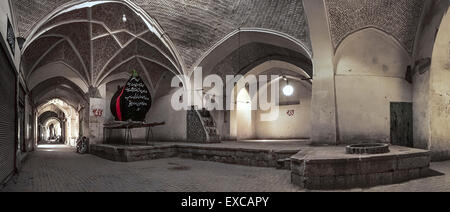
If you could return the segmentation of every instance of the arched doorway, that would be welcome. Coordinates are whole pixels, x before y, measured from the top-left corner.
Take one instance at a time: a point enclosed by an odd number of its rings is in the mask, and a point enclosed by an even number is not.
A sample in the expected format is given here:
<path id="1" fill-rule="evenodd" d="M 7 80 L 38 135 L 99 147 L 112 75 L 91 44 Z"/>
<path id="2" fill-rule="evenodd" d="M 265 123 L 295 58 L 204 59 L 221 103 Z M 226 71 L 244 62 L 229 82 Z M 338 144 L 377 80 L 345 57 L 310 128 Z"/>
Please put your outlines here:
<path id="1" fill-rule="evenodd" d="M 63 127 L 61 121 L 62 117 L 62 112 L 58 110 L 59 111 L 47 111 L 43 113 L 38 117 L 37 118 L 37 125 L 38 135 L 37 140 L 38 144 L 45 143 L 49 143 L 51 139 L 53 143 L 59 143 L 63 141 L 64 139 L 60 137 L 64 134 L 60 132 Z M 57 142 L 56 139 L 57 135 L 60 136 Z"/>
<path id="2" fill-rule="evenodd" d="M 65 128 L 64 127 L 60 120 L 56 118 L 49 118 L 43 125 L 43 137 L 41 141 L 41 144 L 60 144 L 64 143 L 64 141 L 62 137 L 64 134 L 61 130 Z"/>
<path id="3" fill-rule="evenodd" d="M 432 152 L 432 160 L 445 160 L 450 158 L 450 143 L 448 138 L 450 135 L 450 112 L 449 108 L 450 96 L 449 97 L 450 91 L 449 85 L 450 81 L 450 7 L 447 6 L 446 12 L 441 21 L 435 40 L 431 61 L 431 65 L 429 73 L 429 87 L 428 94 L 429 102 L 427 106 L 427 112 L 429 116 L 428 120 L 429 126 L 424 124 L 429 133 L 423 134 L 427 136 L 428 143 L 428 147 Z"/>
<path id="4" fill-rule="evenodd" d="M 80 115 L 78 111 L 73 107 L 64 101 L 60 99 L 52 99 L 41 105 L 37 108 L 36 121 L 36 131 L 37 143 L 43 142 L 58 143 L 65 144 L 71 146 L 75 146 L 80 133 Z"/>
<path id="5" fill-rule="evenodd" d="M 227 82 L 227 76 L 233 77 L 254 75 L 255 76 L 276 74 L 274 75 L 280 75 L 280 70 L 285 75 L 300 79 L 302 81 L 312 83 L 312 69 L 311 52 L 301 41 L 297 40 L 286 34 L 272 30 L 260 29 L 242 29 L 242 28 L 230 34 L 215 45 L 197 62 L 197 67 L 201 67 L 203 72 L 203 78 L 212 75 L 217 75 L 222 78 L 224 83 L 230 85 L 234 82 Z M 280 136 L 273 131 L 271 136 L 257 136 L 258 129 L 256 122 L 259 122 L 258 117 L 258 111 L 247 112 L 232 110 L 215 110 L 210 112 L 216 123 L 216 127 L 222 140 L 262 139 L 266 138 L 275 139 L 285 139 L 303 137 L 308 138 L 310 135 L 300 136 L 296 135 Z M 239 106 L 241 109 L 247 107 L 247 99 L 245 92 L 237 91 L 232 95 L 226 96 L 226 88 L 223 93 L 224 103 L 236 101 L 238 94 L 243 101 L 233 103 L 232 107 Z M 241 113 L 246 123 L 253 123 L 250 128 L 246 127 L 244 128 L 238 127 L 236 114 Z M 250 102 L 257 104 L 257 100 L 253 102 L 254 95 L 250 94 Z M 196 97 L 201 89 L 194 88 Z M 246 132 L 238 133 L 238 129 L 248 131 Z M 203 92 L 210 91 L 206 87 Z M 309 109 L 310 103 L 305 103 Z M 219 93 L 215 96 L 223 95 Z M 305 129 L 310 129 L 310 127 L 305 127 Z M 260 132 L 265 131 L 260 128 Z M 288 114 L 286 110 L 284 114 Z"/>
<path id="6" fill-rule="evenodd" d="M 412 141 L 412 99 L 412 85 L 406 78 L 411 61 L 411 57 L 403 46 L 392 36 L 377 28 L 369 27 L 349 34 L 337 47 L 334 58 L 335 74 L 336 108 L 338 143 L 343 144 L 349 144 L 363 142 L 375 142 L 411 145 Z M 403 113 L 397 111 L 410 111 Z"/>
<path id="7" fill-rule="evenodd" d="M 292 64 L 282 61 L 272 60 L 261 64 L 250 70 L 237 84 L 248 84 L 244 88 L 239 89 L 236 85 L 235 97 L 236 106 L 235 111 L 230 111 L 230 136 L 235 137 L 237 141 L 254 140 L 309 140 L 311 132 L 311 111 L 312 81 L 307 73 L 300 68 Z M 254 75 L 258 80 L 260 76 L 267 77 L 269 81 L 265 83 L 258 82 L 258 89 L 256 93 L 250 94 L 249 89 L 250 85 L 243 78 Z M 251 104 L 257 102 L 257 106 Z M 262 103 L 266 101 L 269 105 Z"/>

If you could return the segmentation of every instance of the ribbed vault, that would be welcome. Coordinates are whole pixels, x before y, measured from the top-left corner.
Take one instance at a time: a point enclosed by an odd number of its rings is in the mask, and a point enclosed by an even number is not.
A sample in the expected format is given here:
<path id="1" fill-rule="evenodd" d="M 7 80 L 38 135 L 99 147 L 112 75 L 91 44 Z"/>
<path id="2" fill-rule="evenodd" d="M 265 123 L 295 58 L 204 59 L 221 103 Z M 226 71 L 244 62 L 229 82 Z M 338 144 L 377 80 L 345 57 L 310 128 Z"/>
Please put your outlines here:
<path id="1" fill-rule="evenodd" d="M 56 77 L 42 82 L 32 89 L 30 95 L 32 96 L 34 105 L 41 105 L 53 99 L 58 98 L 63 100 L 76 109 L 79 106 L 84 105 L 87 101 L 86 97 L 83 91 L 75 84 L 69 80 L 65 78 L 61 77 Z"/>
<path id="2" fill-rule="evenodd" d="M 128 4 L 112 2 L 107 3 L 101 2 L 101 4 L 80 4 L 63 8 L 38 26 L 29 37 L 24 47 L 22 65 L 28 84 L 35 85 L 42 83 L 35 93 L 38 97 L 47 95 L 47 99 L 54 96 L 48 96 L 48 91 L 55 89 L 70 94 L 70 89 L 76 90 L 75 101 L 81 100 L 78 94 L 80 89 L 84 91 L 81 95 L 86 93 L 84 86 L 97 87 L 117 78 L 120 78 L 134 70 L 140 74 L 152 90 L 159 80 L 162 73 L 169 72 L 174 75 L 182 73 L 181 66 L 167 43 L 150 23 L 133 10 Z M 46 70 L 54 63 L 62 64 L 83 82 L 81 87 L 67 81 L 66 86 L 58 85 L 57 89 L 46 81 L 54 83 L 46 74 L 52 70 Z M 67 75 L 55 73 L 51 75 L 59 80 Z M 36 72 L 42 72 L 42 78 L 40 73 L 36 75 Z M 72 76 L 71 81 L 76 82 Z"/>
<path id="3" fill-rule="evenodd" d="M 59 114 L 53 111 L 47 111 L 43 113 L 38 117 L 38 123 L 41 124 L 45 123 L 48 120 L 53 118 L 57 119 L 64 118 L 59 116 L 61 115 L 57 115 Z"/>
<path id="4" fill-rule="evenodd" d="M 292 0 L 238 0 L 216 0 L 212 1 L 206 0 L 127 0 L 119 2 L 128 2 L 140 8 L 157 21 L 164 31 L 165 35 L 173 42 L 181 56 L 186 68 L 190 68 L 206 52 L 216 43 L 228 34 L 239 28 L 260 28 L 273 30 L 287 34 L 301 42 L 311 51 L 308 28 L 302 1 Z M 49 0 L 15 0 L 13 4 L 15 12 L 18 18 L 20 35 L 28 39 L 34 28 L 51 13 L 64 5 L 88 1 L 72 0 L 63 0 L 59 1 Z M 121 29 L 120 24 L 111 24 L 121 19 L 122 11 L 101 9 L 100 6 L 97 11 L 98 17 L 103 16 L 110 21 L 106 24 L 113 32 L 118 32 L 115 37 L 122 45 L 133 36 L 128 33 L 119 32 Z M 90 13 L 81 11 L 77 11 L 54 20 L 51 24 L 70 18 L 84 20 Z M 93 29 L 95 35 L 101 35 L 107 31 L 95 23 Z M 129 32 L 139 35 L 142 25 L 136 24 L 134 30 L 130 29 Z M 105 38 L 98 42 L 110 42 L 112 38 Z M 144 36 L 140 36 L 151 40 L 151 33 Z"/>

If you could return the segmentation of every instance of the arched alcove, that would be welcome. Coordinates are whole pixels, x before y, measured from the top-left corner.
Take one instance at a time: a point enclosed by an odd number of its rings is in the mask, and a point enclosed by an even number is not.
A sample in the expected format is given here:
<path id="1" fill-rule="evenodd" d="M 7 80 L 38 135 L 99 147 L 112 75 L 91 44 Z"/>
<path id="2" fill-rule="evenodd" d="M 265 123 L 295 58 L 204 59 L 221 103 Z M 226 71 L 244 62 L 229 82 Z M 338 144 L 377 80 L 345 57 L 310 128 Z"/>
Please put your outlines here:
<path id="1" fill-rule="evenodd" d="M 412 103 L 412 85 L 406 80 L 407 68 L 411 61 L 410 57 L 405 49 L 391 36 L 380 30 L 373 28 L 367 28 L 349 35 L 340 45 L 335 54 L 335 76 L 337 117 L 338 139 L 341 143 L 357 143 L 366 141 L 391 142 L 391 103 Z"/>
<path id="2" fill-rule="evenodd" d="M 64 141 L 63 137 L 65 133 L 64 132 L 65 127 L 61 120 L 57 118 L 50 118 L 43 122 L 42 125 L 42 138 L 41 142 L 46 143 L 59 144 L 64 143 Z"/>
<path id="3" fill-rule="evenodd" d="M 35 131 L 36 138 L 42 137 L 42 133 L 44 133 L 42 127 L 48 127 L 48 120 L 56 120 L 60 123 L 61 129 L 62 143 L 72 146 L 76 146 L 76 141 L 80 135 L 80 115 L 78 111 L 74 107 L 70 105 L 66 102 L 60 99 L 52 99 L 38 106 L 36 110 L 36 122 L 35 120 L 36 128 L 36 133 Z"/>
<path id="4" fill-rule="evenodd" d="M 311 52 L 306 45 L 302 42 L 286 34 L 276 31 L 258 28 L 241 28 L 231 33 L 218 42 L 201 57 L 196 64 L 196 68 L 201 68 L 203 72 L 203 78 L 212 75 L 218 75 L 226 84 L 226 76 L 246 75 L 251 72 L 258 76 L 263 72 L 277 66 L 298 72 L 304 78 L 309 80 L 312 76 L 312 70 Z M 210 112 L 217 125 L 217 131 L 223 140 L 236 139 L 235 111 L 219 111 L 215 110 Z M 205 92 L 208 88 L 203 89 L 196 87 L 192 87 L 194 99 L 198 99 L 201 91 Z M 258 138 L 255 126 L 252 126 L 252 136 L 244 136 L 246 137 Z M 224 105 L 226 105 L 227 99 L 237 97 L 221 96 L 224 100 Z M 195 75 L 198 69 L 194 69 L 191 78 Z M 253 115 L 252 118 L 256 117 L 255 111 L 252 111 Z M 282 138 L 274 134 L 273 138 Z M 226 95 L 225 88 L 223 94 Z M 263 64 L 265 66 L 258 67 Z"/>
<path id="5" fill-rule="evenodd" d="M 237 82 L 234 93 L 235 110 L 229 111 L 230 117 L 230 136 L 232 139 L 243 140 L 255 139 L 262 140 L 310 139 L 311 131 L 311 111 L 312 81 L 304 70 L 290 63 L 276 60 L 270 60 L 255 67 L 247 73 L 244 77 L 255 76 L 258 80 L 260 76 L 266 76 L 269 81 L 265 84 L 258 84 L 258 89 L 256 93 L 250 94 L 248 88 L 239 88 L 239 86 L 249 82 L 245 82 L 244 78 Z M 272 94 L 272 87 L 278 90 L 273 90 L 279 98 L 278 104 L 267 110 L 260 107 L 252 109 L 252 103 L 260 104 L 264 95 L 267 96 L 268 103 L 275 103 Z M 287 94 L 283 89 L 287 86 L 291 86 L 293 90 L 293 94 Z M 279 76 L 273 79 L 272 76 Z"/>

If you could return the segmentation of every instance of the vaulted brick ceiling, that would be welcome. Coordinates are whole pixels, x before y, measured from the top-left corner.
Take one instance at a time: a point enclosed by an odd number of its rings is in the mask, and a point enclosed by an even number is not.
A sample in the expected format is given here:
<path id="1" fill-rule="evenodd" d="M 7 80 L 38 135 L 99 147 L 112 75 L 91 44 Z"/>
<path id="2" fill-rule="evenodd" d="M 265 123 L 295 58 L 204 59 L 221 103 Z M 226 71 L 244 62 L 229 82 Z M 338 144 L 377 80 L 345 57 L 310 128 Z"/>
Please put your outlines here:
<path id="1" fill-rule="evenodd" d="M 330 30 L 333 44 L 335 48 L 350 34 L 361 29 L 372 27 L 381 30 L 394 37 L 409 53 L 413 53 L 414 44 L 419 23 L 423 8 L 425 4 L 425 0 L 338 0 L 325 0 L 328 11 Z"/>
<path id="2" fill-rule="evenodd" d="M 34 33 L 33 42 L 26 46 L 23 56 L 23 66 L 27 79 L 36 71 L 52 63 L 62 63 L 72 69 L 87 85 L 96 87 L 106 82 L 111 77 L 136 70 L 153 90 L 153 86 L 159 81 L 153 76 L 160 76 L 162 72 L 179 73 L 180 65 L 167 45 L 148 27 L 146 22 L 128 7 L 122 4 L 114 3 L 106 3 L 90 7 L 74 8 L 63 11 L 52 17 L 37 29 Z M 121 21 L 124 14 L 127 18 L 126 22 Z"/>
<path id="3" fill-rule="evenodd" d="M 209 49 L 228 34 L 239 28 L 261 28 L 275 30 L 287 34 L 296 38 L 311 50 L 307 22 L 304 13 L 302 2 L 297 0 L 212 0 L 129 0 L 147 12 L 152 18 L 156 19 L 176 47 L 182 57 L 182 61 L 188 69 Z M 59 0 L 18 0 L 13 1 L 15 10 L 19 23 L 19 31 L 21 36 L 26 37 L 30 34 L 36 24 L 50 13 L 62 5 L 81 1 Z M 108 13 L 97 13 L 98 16 L 106 15 L 110 18 L 117 18 L 120 20 L 119 14 L 112 11 Z M 118 39 L 125 41 L 129 35 L 123 34 L 117 35 Z M 97 33 L 103 29 L 98 29 Z"/>
<path id="4" fill-rule="evenodd" d="M 43 65 L 57 61 L 61 61 L 79 71 L 80 76 L 90 85 L 100 84 L 109 76 L 136 66 L 144 72 L 149 84 L 157 84 L 154 76 L 162 76 L 162 72 L 174 71 L 183 65 L 189 69 L 211 48 L 228 34 L 240 28 L 262 28 L 277 31 L 291 36 L 304 44 L 308 51 L 312 52 L 307 22 L 302 0 L 135 0 L 126 0 L 142 9 L 160 25 L 164 34 L 174 45 L 181 58 L 177 57 L 156 35 L 152 33 L 139 17 L 128 8 L 122 5 L 110 3 L 93 7 L 91 17 L 88 9 L 84 8 L 62 14 L 49 20 L 41 29 L 50 29 L 42 34 L 40 38 L 29 46 L 32 51 L 26 51 L 24 65 L 26 70 L 32 71 Z M 412 52 L 422 9 L 425 0 L 326 0 L 332 41 L 335 48 L 352 32 L 369 27 L 375 27 L 391 35 L 399 41 L 408 52 Z M 88 1 L 78 0 L 14 0 L 12 5 L 18 22 L 19 34 L 27 39 L 40 21 L 60 7 Z M 121 22 L 122 14 L 126 14 L 128 19 L 127 25 Z M 88 23 L 92 23 L 92 34 L 84 33 L 90 30 Z M 71 20 L 77 23 L 60 24 Z M 44 59 L 41 55 L 48 55 Z"/>
<path id="5" fill-rule="evenodd" d="M 57 98 L 63 100 L 67 103 L 75 108 L 79 105 L 82 105 L 87 102 L 86 96 L 84 95 L 83 91 L 79 89 L 79 87 L 69 80 L 65 78 L 61 77 L 55 77 L 40 83 L 32 89 L 31 94 L 33 97 L 33 105 L 41 105 L 48 102 L 50 100 Z"/>
<path id="6" fill-rule="evenodd" d="M 60 118 L 56 112 L 50 111 L 46 111 L 48 112 L 45 112 L 41 115 L 38 117 L 38 123 L 43 125 L 46 121 L 53 118 L 58 119 Z"/>

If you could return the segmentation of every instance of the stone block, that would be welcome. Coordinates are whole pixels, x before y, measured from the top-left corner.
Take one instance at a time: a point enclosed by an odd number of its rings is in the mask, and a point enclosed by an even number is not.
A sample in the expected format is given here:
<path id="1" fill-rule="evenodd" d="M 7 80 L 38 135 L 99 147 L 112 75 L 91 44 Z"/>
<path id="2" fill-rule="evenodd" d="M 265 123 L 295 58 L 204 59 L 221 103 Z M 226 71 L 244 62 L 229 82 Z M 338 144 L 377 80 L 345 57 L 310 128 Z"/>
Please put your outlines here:
<path id="1" fill-rule="evenodd" d="M 385 185 L 390 184 L 393 182 L 393 172 L 386 172 L 384 173 L 380 173 L 370 174 L 369 177 L 369 186 Z"/>
<path id="2" fill-rule="evenodd" d="M 421 169 L 419 168 L 415 169 L 412 169 L 408 170 L 408 179 L 406 180 L 411 180 L 420 178 L 421 176 Z"/>
<path id="3" fill-rule="evenodd" d="M 301 188 L 305 188 L 305 181 L 304 177 L 295 173 L 291 173 L 291 183 L 295 185 L 300 187 Z"/>
<path id="4" fill-rule="evenodd" d="M 429 156 L 420 156 L 422 157 L 404 158 L 399 158 L 398 161 L 397 168 L 400 170 L 405 170 L 419 168 L 428 167 L 430 163 L 431 159 Z"/>
<path id="5" fill-rule="evenodd" d="M 409 180 L 410 179 L 409 176 L 409 170 L 397 170 L 393 172 L 393 183 L 401 183 Z"/>
<path id="6" fill-rule="evenodd" d="M 295 160 L 291 160 L 291 164 L 290 166 L 291 172 L 299 175 L 303 175 L 304 173 L 304 163 L 301 161 Z"/>
<path id="7" fill-rule="evenodd" d="M 305 188 L 313 190 L 320 190 L 331 189 L 335 189 L 337 185 L 337 181 L 335 176 L 324 176 L 320 177 L 305 177 Z"/>
<path id="8" fill-rule="evenodd" d="M 397 160 L 394 159 L 396 158 L 385 158 L 387 159 L 379 160 L 367 161 L 363 163 L 361 163 L 359 167 L 360 169 L 360 173 L 363 174 L 383 173 L 387 172 L 391 172 L 395 170 L 397 165 Z"/>

